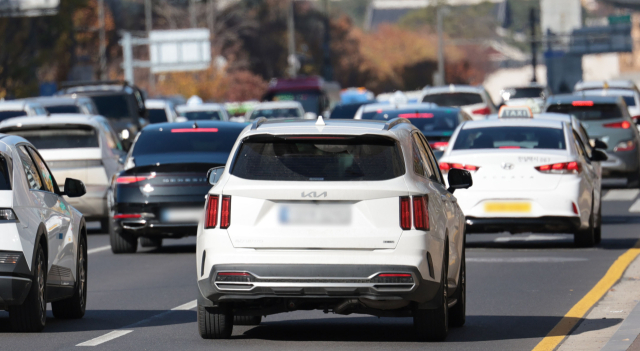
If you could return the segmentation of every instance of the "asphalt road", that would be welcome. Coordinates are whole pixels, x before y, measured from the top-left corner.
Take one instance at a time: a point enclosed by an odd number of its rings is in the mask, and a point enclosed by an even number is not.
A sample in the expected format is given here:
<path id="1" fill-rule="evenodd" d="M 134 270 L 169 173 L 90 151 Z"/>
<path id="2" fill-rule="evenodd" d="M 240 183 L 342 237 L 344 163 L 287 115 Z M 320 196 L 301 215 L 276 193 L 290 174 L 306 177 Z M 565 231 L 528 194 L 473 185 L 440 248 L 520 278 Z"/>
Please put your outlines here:
<path id="1" fill-rule="evenodd" d="M 235 326 L 232 340 L 202 340 L 198 334 L 194 301 L 197 295 L 195 264 L 195 238 L 167 241 L 161 250 L 146 250 L 130 255 L 113 255 L 108 248 L 108 235 L 95 233 L 89 235 L 89 292 L 87 313 L 81 321 L 56 320 L 50 313 L 45 330 L 38 334 L 10 333 L 6 312 L 0 312 L 0 337 L 3 350 L 48 350 L 77 349 L 79 344 L 93 340 L 100 343 L 97 348 L 107 350 L 224 350 L 228 349 L 249 350 L 318 350 L 337 349 L 362 350 L 423 349 L 426 345 L 414 339 L 411 318 L 381 318 L 359 315 L 343 316 L 306 311 L 269 316 L 257 327 Z M 575 249 L 571 237 L 562 235 L 472 235 L 468 237 L 467 261 L 468 297 L 467 323 L 464 327 L 452 330 L 446 342 L 427 345 L 430 350 L 531 350 L 548 333 L 569 309 L 596 284 L 616 258 L 640 238 L 640 216 L 633 212 L 636 198 L 624 199 L 610 195 L 603 208 L 604 222 L 602 243 L 594 249 Z M 610 319 L 608 325 L 620 323 L 622 320 Z M 640 210 L 640 199 L 636 207 Z"/>

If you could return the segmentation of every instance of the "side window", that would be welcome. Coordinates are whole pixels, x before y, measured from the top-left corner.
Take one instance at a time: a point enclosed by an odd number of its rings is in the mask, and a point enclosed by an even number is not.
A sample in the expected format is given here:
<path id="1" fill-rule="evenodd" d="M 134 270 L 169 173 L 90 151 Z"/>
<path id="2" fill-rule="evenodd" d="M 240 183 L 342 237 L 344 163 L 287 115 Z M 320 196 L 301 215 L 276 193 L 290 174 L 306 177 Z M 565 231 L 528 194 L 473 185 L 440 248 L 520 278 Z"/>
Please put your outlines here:
<path id="1" fill-rule="evenodd" d="M 29 146 L 29 151 L 35 163 L 40 175 L 43 182 L 43 189 L 50 192 L 55 193 L 54 188 L 54 184 L 55 180 L 47 167 L 45 163 L 37 152 L 30 147 Z"/>
<path id="2" fill-rule="evenodd" d="M 441 183 L 444 184 L 443 178 L 441 173 L 436 159 L 431 149 L 428 145 L 428 143 L 424 135 L 420 135 L 420 139 L 421 139 L 424 146 L 425 151 L 426 151 L 429 163 L 431 166 L 432 171 L 433 169 L 433 176 L 430 178 Z"/>
<path id="3" fill-rule="evenodd" d="M 588 157 L 591 158 L 592 156 L 593 147 L 591 146 L 590 141 L 588 138 L 588 134 L 582 125 L 581 123 L 580 125 L 580 130 L 582 134 L 583 135 L 587 137 L 585 138 L 587 139 L 583 140 L 583 145 L 585 148 Z"/>
<path id="4" fill-rule="evenodd" d="M 585 148 L 580 139 L 578 135 L 574 132 L 573 133 L 574 141 L 579 154 L 589 163 L 591 163 L 589 158 L 587 155 Z"/>
<path id="5" fill-rule="evenodd" d="M 101 124 L 105 132 L 105 137 L 107 141 L 109 148 L 116 150 L 122 150 L 122 147 L 115 133 L 112 129 L 107 123 L 103 122 L 101 122 Z"/>
<path id="6" fill-rule="evenodd" d="M 415 171 L 416 157 L 420 160 L 421 167 L 422 169 L 422 173 L 416 172 L 418 174 L 434 180 L 434 172 L 433 168 L 429 162 L 427 154 L 423 144 L 420 138 L 417 133 L 413 133 L 412 138 L 414 146 L 414 169 Z"/>
<path id="7" fill-rule="evenodd" d="M 417 142 L 416 142 L 415 138 L 412 137 L 412 154 L 413 166 L 414 172 L 418 175 L 423 177 L 425 176 L 425 172 L 423 163 L 418 146 Z"/>
<path id="8" fill-rule="evenodd" d="M 17 148 L 21 163 L 26 175 L 28 185 L 31 190 L 39 190 L 43 189 L 42 182 L 39 175 L 36 167 L 33 161 L 24 146 L 18 146 Z"/>

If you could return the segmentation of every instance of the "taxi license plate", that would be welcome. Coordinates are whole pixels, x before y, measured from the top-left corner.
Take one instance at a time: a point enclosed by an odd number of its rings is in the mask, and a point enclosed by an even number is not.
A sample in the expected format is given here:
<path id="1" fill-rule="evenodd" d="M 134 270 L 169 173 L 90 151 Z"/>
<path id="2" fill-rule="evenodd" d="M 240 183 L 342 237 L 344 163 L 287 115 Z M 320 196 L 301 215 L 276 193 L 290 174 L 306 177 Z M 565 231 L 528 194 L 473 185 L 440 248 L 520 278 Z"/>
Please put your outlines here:
<path id="1" fill-rule="evenodd" d="M 484 208 L 485 206 L 485 212 L 492 213 L 497 213 L 501 212 L 510 213 L 531 213 L 531 203 L 525 202 L 493 202 L 491 203 L 485 203 Z"/>

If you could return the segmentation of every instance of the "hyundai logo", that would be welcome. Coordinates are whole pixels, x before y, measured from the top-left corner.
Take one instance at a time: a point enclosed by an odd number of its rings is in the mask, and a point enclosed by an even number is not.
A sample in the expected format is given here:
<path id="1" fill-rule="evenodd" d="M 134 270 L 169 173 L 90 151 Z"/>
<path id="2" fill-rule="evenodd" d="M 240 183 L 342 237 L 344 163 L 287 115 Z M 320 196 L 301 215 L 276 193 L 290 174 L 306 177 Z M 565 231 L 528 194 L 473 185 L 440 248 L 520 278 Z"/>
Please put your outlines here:
<path id="1" fill-rule="evenodd" d="M 502 163 L 502 168 L 506 170 L 512 170 L 514 168 L 514 164 L 510 163 Z"/>

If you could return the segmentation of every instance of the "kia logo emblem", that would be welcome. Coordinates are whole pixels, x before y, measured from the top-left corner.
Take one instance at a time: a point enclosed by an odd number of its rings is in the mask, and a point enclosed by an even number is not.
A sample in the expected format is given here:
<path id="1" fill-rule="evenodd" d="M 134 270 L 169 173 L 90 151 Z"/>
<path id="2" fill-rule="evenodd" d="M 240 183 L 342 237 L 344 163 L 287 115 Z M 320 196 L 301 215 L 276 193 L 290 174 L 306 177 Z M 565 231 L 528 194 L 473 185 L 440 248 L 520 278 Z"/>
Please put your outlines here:
<path id="1" fill-rule="evenodd" d="M 502 163 L 502 168 L 506 170 L 512 170 L 514 168 L 514 164 L 510 163 Z"/>

